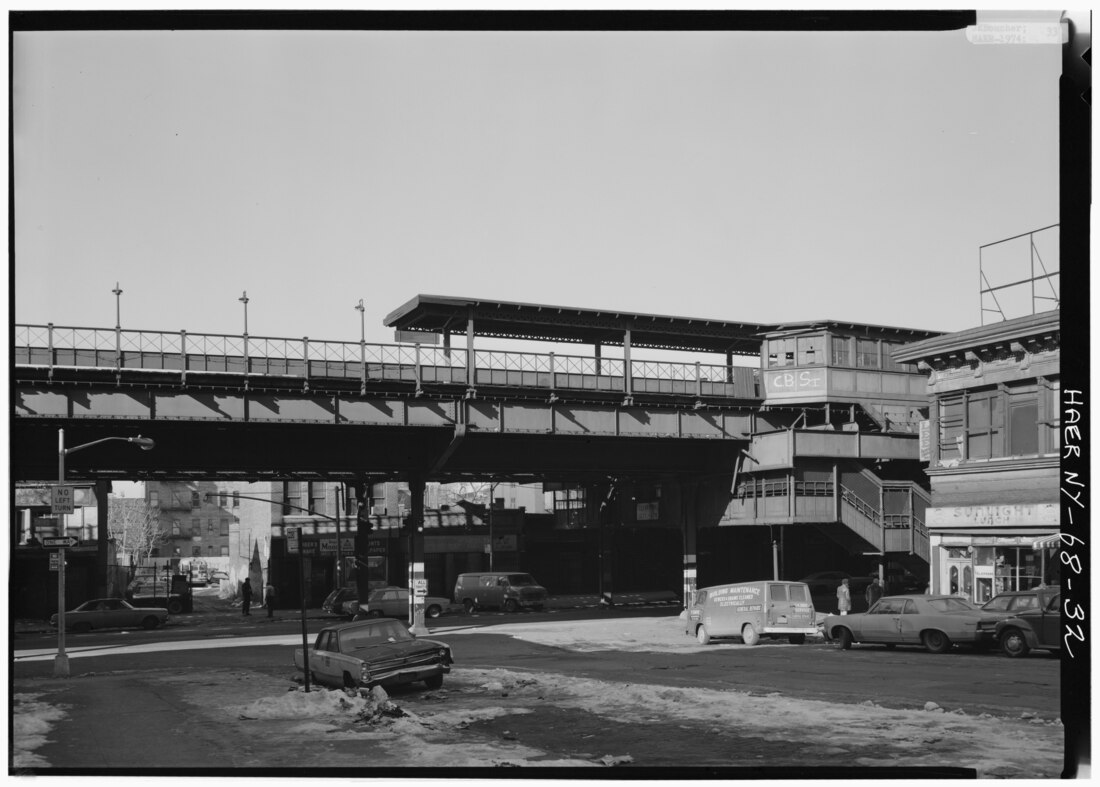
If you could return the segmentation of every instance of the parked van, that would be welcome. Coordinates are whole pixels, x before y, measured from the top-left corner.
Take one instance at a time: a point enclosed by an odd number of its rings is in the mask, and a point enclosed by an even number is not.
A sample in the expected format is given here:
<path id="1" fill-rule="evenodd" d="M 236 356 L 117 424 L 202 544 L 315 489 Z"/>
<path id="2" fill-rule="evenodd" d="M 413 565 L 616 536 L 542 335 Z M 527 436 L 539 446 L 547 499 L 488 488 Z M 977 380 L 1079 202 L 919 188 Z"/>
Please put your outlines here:
<path id="1" fill-rule="evenodd" d="M 513 612 L 521 608 L 543 609 L 548 595 L 546 589 L 539 585 L 529 574 L 518 572 L 481 572 L 458 575 L 454 591 L 454 600 L 456 604 L 461 604 L 468 613 L 480 608 L 500 608 L 507 612 Z"/>
<path id="2" fill-rule="evenodd" d="M 817 633 L 816 616 L 808 586 L 804 582 L 782 581 L 758 581 L 714 586 L 696 591 L 687 613 L 686 634 L 696 637 L 700 644 L 707 645 L 713 638 L 740 637 L 746 645 L 756 645 L 762 636 L 774 637 L 785 636 L 794 644 L 803 643 L 806 635 Z"/>

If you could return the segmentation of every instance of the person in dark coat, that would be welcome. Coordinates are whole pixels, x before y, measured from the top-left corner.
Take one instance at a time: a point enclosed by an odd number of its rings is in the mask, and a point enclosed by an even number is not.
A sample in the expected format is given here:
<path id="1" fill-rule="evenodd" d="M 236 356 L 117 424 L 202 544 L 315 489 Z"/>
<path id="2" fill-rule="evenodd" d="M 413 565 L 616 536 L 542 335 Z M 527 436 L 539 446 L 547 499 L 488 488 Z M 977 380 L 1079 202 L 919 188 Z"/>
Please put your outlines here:
<path id="1" fill-rule="evenodd" d="M 241 589 L 242 603 L 242 615 L 249 616 L 253 592 L 249 578 L 246 578 L 243 583 Z"/>
<path id="2" fill-rule="evenodd" d="M 865 594 L 865 598 L 868 605 L 868 609 L 883 596 L 883 588 L 878 578 L 874 578 L 871 584 L 866 587 Z"/>
<path id="3" fill-rule="evenodd" d="M 264 595 L 264 604 L 267 609 L 267 617 L 271 618 L 273 615 L 276 592 L 274 586 L 270 582 L 265 586 Z"/>

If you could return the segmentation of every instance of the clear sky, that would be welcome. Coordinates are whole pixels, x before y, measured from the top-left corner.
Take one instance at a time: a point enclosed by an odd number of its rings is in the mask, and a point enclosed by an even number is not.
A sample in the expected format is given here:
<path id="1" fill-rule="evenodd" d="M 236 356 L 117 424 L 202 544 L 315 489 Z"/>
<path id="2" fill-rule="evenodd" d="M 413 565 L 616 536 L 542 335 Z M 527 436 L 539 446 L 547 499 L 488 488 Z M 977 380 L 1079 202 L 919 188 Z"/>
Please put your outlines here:
<path id="1" fill-rule="evenodd" d="M 21 32 L 14 35 L 15 322 L 113 328 L 119 282 L 123 328 L 240 334 L 247 289 L 249 334 L 358 341 L 358 299 L 365 300 L 367 341 L 393 341 L 382 317 L 420 292 L 763 323 L 826 318 L 936 330 L 959 330 L 980 324 L 979 246 L 1058 223 L 1058 45 L 972 44 L 965 31 L 935 33 L 210 32 Z M 1026 246 L 1004 266 L 1027 265 Z M 1057 265 L 1057 246 L 1043 253 Z"/>

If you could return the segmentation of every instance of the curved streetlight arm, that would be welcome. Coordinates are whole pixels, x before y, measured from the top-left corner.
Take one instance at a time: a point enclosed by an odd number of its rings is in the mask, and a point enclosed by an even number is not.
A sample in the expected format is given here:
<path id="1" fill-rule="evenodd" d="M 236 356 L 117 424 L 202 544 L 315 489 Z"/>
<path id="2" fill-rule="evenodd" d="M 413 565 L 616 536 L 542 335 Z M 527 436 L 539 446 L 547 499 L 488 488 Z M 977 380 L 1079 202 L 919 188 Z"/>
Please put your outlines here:
<path id="1" fill-rule="evenodd" d="M 150 438 L 145 438 L 140 435 L 133 437 L 108 437 L 97 440 L 70 448 L 60 447 L 60 453 L 67 455 L 75 452 L 104 442 L 116 440 L 129 442 L 137 445 L 143 450 L 152 450 L 155 446 L 155 441 Z"/>

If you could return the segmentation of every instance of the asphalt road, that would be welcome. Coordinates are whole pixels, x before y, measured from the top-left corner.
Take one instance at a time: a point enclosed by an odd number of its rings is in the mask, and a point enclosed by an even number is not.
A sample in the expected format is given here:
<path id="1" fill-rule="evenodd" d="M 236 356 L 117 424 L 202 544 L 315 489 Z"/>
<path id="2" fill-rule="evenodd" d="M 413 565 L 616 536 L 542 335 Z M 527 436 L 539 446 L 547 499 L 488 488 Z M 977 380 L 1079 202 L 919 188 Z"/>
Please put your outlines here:
<path id="1" fill-rule="evenodd" d="M 756 765 L 793 769 L 760 771 L 758 775 L 791 778 L 801 769 L 872 757 L 873 761 L 912 758 L 913 746 L 859 735 L 837 747 L 812 718 L 810 731 L 792 747 L 789 737 L 744 733 L 698 720 L 665 717 L 665 694 L 687 697 L 700 688 L 755 696 L 816 700 L 851 706 L 871 700 L 879 707 L 915 712 L 931 701 L 971 717 L 1059 719 L 1059 659 L 1042 654 L 1011 660 L 994 652 L 935 655 L 918 649 L 857 646 L 848 652 L 823 643 L 669 652 L 577 652 L 511 637 L 499 624 L 676 615 L 675 609 L 641 608 L 447 616 L 431 622 L 432 637 L 452 644 L 458 663 L 440 693 L 417 686 L 392 689 L 391 698 L 409 712 L 428 719 L 441 713 L 469 715 L 469 724 L 439 724 L 438 740 L 430 740 L 432 724 L 412 737 L 382 737 L 379 744 L 364 743 L 361 723 L 342 727 L 303 719 L 263 720 L 224 707 L 285 695 L 299 684 L 288 644 L 258 644 L 254 636 L 298 637 L 301 618 L 291 615 L 245 621 L 228 614 L 151 631 L 133 630 L 69 636 L 67 647 L 102 651 L 70 660 L 72 678 L 53 678 L 53 660 L 15 660 L 12 671 L 14 692 L 64 705 L 67 715 L 33 752 L 47 767 L 80 774 L 119 770 L 161 774 L 164 768 L 189 775 L 196 769 L 362 768 L 368 752 L 371 776 L 408 776 L 419 746 L 448 747 L 442 757 L 468 757 L 447 775 L 458 776 L 469 762 L 490 762 L 515 748 L 566 761 L 630 751 L 633 767 L 709 769 L 707 774 L 754 775 Z M 653 707 L 644 717 L 620 718 L 597 712 L 600 694 L 579 705 L 544 684 L 524 691 L 486 691 L 482 676 L 501 670 L 542 680 L 549 674 L 591 686 L 647 686 Z M 48 651 L 57 642 L 54 634 L 19 634 L 13 647 Z M 119 646 L 177 643 L 176 647 L 148 652 L 118 651 Z M 965 741 L 943 761 L 970 761 Z M 308 636 L 333 619 L 309 618 Z M 186 648 L 188 643 L 213 641 L 228 647 Z M 922 766 L 939 762 L 918 745 Z M 1017 766 L 1001 775 L 1023 775 Z M 464 633 L 445 631 L 460 625 Z"/>

